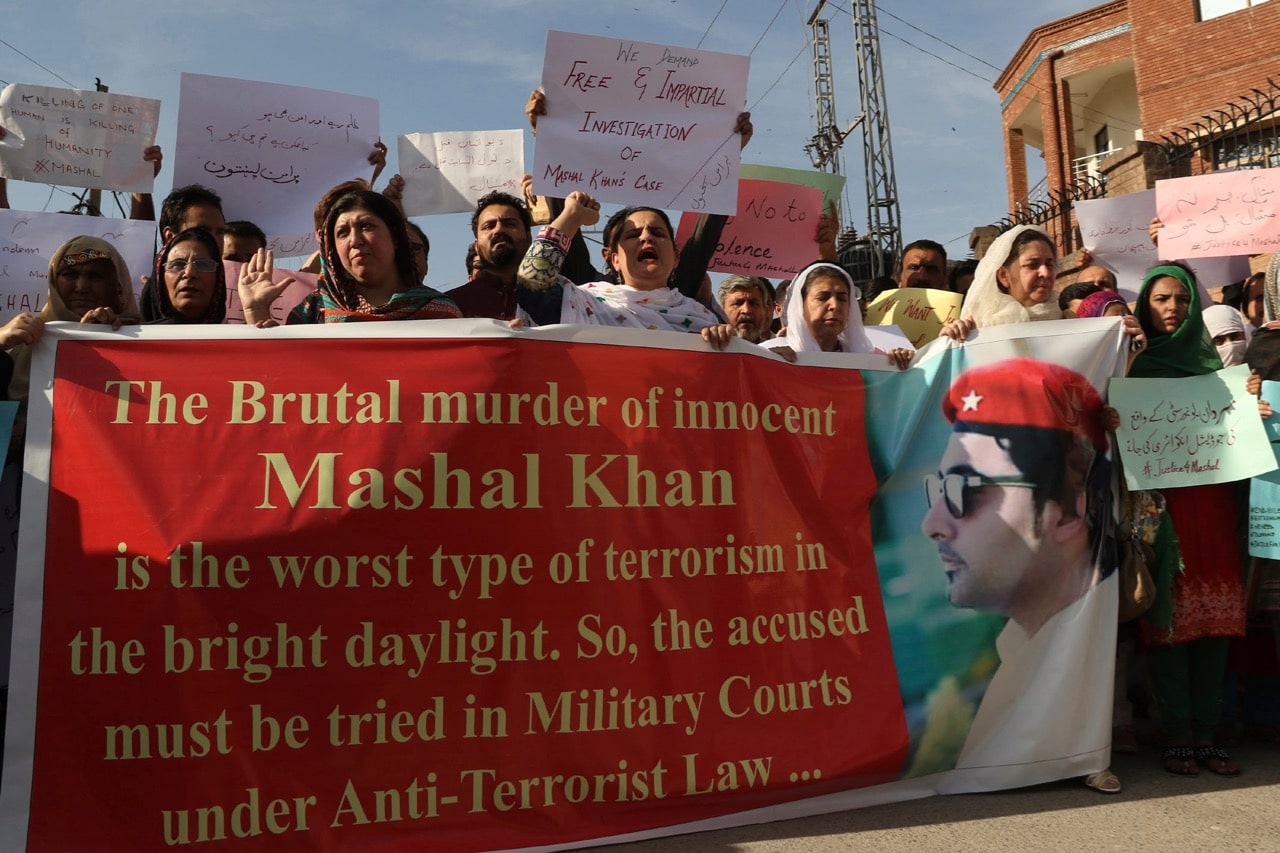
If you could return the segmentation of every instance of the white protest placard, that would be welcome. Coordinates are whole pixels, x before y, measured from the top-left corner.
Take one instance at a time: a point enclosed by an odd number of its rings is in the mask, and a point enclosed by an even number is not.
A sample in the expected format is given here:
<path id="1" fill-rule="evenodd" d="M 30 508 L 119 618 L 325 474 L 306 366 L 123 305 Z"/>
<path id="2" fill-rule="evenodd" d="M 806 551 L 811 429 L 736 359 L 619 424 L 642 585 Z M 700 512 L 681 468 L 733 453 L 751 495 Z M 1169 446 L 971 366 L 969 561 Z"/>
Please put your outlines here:
<path id="1" fill-rule="evenodd" d="M 349 179 L 372 175 L 368 159 L 379 136 L 377 99 L 293 86 L 183 73 L 181 79 L 176 150 L 173 157 L 174 187 L 200 183 L 219 194 L 227 220 L 251 220 L 268 234 L 270 246 L 278 256 L 300 256 L 315 250 L 313 212 L 316 201 L 333 186 Z"/>
<path id="2" fill-rule="evenodd" d="M 1094 262 L 1110 269 L 1116 276 L 1119 291 L 1127 301 L 1134 302 L 1146 271 L 1157 262 L 1156 248 L 1149 239 L 1149 226 L 1155 211 L 1154 190 L 1149 190 L 1112 198 L 1081 200 L 1074 202 L 1084 247 L 1092 253 Z"/>
<path id="3" fill-rule="evenodd" d="M 112 93 L 11 83 L 0 92 L 0 122 L 6 129 L 6 138 L 0 142 L 0 176 L 23 181 L 108 190 L 148 193 L 153 189 L 154 165 L 143 160 L 143 151 L 154 143 L 160 108 L 159 100 Z"/>
<path id="4" fill-rule="evenodd" d="M 406 182 L 401 201 L 406 215 L 413 216 L 475 211 L 476 202 L 488 192 L 499 191 L 522 197 L 521 182 L 524 172 L 524 149 L 523 130 L 417 133 L 398 136 L 399 172 Z"/>
<path id="5" fill-rule="evenodd" d="M 1105 266 L 1116 274 L 1119 292 L 1130 302 L 1135 301 L 1146 271 L 1160 263 L 1156 245 L 1152 244 L 1149 234 L 1151 221 L 1156 215 L 1156 190 L 1147 190 L 1118 197 L 1076 201 L 1075 206 L 1084 246 L 1093 254 L 1095 263 Z M 1248 259 L 1242 256 L 1193 258 L 1188 265 L 1195 271 L 1203 305 L 1213 304 L 1206 288 L 1219 287 L 1248 276 Z"/>
<path id="6" fill-rule="evenodd" d="M 58 248 L 73 237 L 84 235 L 102 238 L 115 246 L 125 259 L 132 279 L 130 283 L 136 295 L 141 292 L 140 276 L 149 275 L 153 256 L 155 223 L 150 221 L 120 220 L 111 218 L 12 210 L 0 210 L 0 325 L 22 312 L 39 312 L 47 302 L 49 261 Z"/>
<path id="7" fill-rule="evenodd" d="M 734 214 L 736 207 L 741 138 L 733 132 L 738 114 L 745 108 L 749 57 L 681 47 L 548 31 L 542 80 L 548 114 L 539 119 L 533 173 L 535 193 L 559 198 L 581 189 L 604 201 L 707 213 Z"/>
<path id="8" fill-rule="evenodd" d="M 1250 372 L 1247 365 L 1239 365 L 1208 374 L 1177 378 L 1112 378 L 1107 400 L 1119 413 L 1120 425 L 1116 435 L 1129 489 L 1167 488 L 1229 482 L 1249 478 L 1277 469 L 1255 397 L 1245 389 Z"/>

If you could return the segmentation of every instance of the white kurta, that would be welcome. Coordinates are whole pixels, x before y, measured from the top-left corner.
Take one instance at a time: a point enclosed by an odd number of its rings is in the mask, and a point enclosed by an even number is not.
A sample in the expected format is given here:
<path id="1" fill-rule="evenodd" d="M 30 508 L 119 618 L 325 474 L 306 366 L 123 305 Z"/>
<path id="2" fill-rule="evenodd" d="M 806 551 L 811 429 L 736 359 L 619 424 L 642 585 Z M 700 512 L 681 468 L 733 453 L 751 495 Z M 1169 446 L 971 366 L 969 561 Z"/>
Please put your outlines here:
<path id="1" fill-rule="evenodd" d="M 970 729 L 955 770 L 945 774 L 939 790 L 951 793 L 1018 787 L 1099 771 L 1109 765 L 1117 603 L 1115 573 L 1051 618 L 1031 637 L 1010 619 L 995 642 L 1001 663 L 990 683 Z"/>

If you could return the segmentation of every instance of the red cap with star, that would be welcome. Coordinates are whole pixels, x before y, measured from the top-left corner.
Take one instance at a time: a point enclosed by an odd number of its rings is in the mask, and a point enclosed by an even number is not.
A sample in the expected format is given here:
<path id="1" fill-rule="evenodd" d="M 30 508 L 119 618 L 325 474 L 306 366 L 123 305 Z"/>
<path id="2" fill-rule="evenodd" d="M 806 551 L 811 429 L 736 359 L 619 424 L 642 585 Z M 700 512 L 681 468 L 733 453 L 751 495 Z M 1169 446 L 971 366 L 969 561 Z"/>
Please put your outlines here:
<path id="1" fill-rule="evenodd" d="M 1060 365 L 1028 358 L 1015 358 L 970 369 L 962 374 L 952 385 L 943 402 L 943 414 L 949 421 L 1000 426 L 1028 426 L 1074 433 L 1086 439 L 1100 451 L 1106 452 L 1107 442 L 1102 414 L 1103 402 L 1097 391 L 1083 375 Z"/>

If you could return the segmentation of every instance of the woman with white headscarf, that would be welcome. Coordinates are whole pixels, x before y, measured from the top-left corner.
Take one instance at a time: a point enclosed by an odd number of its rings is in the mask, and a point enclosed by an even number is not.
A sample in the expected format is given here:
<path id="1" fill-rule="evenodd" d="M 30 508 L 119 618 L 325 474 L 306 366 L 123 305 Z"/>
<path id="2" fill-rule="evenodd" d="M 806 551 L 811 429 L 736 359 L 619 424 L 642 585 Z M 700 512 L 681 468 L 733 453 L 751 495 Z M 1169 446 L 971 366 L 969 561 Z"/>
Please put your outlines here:
<path id="1" fill-rule="evenodd" d="M 1032 226 L 1022 225 L 1009 230 L 996 239 L 980 262 L 958 319 L 944 325 L 940 334 L 962 342 L 976 328 L 1014 323 L 1062 319 L 1063 315 L 1055 299 L 1057 263 L 1055 244 L 1045 232 Z M 1132 349 L 1136 352 L 1145 347 L 1146 337 L 1136 319 L 1127 316 L 1124 321 L 1126 333 L 1133 338 Z"/>
<path id="2" fill-rule="evenodd" d="M 1239 311 L 1227 305 L 1217 304 L 1204 308 L 1202 315 L 1206 329 L 1220 357 L 1224 368 L 1245 363 L 1245 356 L 1248 343 L 1244 320 Z"/>
<path id="3" fill-rule="evenodd" d="M 867 337 L 858 305 L 860 293 L 849 274 L 841 266 L 821 260 L 809 265 L 799 272 L 788 288 L 784 313 L 785 335 L 760 344 L 766 348 L 790 351 L 794 353 L 815 352 L 880 353 Z M 913 351 L 903 348 L 887 352 L 891 361 L 901 369 L 906 369 L 911 359 Z"/>

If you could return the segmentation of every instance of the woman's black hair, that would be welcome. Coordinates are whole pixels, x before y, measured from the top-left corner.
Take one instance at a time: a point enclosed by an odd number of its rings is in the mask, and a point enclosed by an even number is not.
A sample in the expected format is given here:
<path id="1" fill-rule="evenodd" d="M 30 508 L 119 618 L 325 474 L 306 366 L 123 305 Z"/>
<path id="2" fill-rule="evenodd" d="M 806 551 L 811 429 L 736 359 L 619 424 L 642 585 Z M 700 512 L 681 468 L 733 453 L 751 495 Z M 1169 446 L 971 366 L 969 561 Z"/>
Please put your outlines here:
<path id="1" fill-rule="evenodd" d="M 354 210 L 364 210 L 381 220 L 387 227 L 393 240 L 395 268 L 400 282 L 407 285 L 416 285 L 420 279 L 416 274 L 405 219 L 396 206 L 382 194 L 367 190 L 355 190 L 338 197 L 331 206 L 324 226 L 325 248 L 332 275 L 340 274 L 350 277 L 337 254 L 334 233 L 336 222 L 341 214 Z M 337 262 L 338 268 L 332 268 Z"/>

